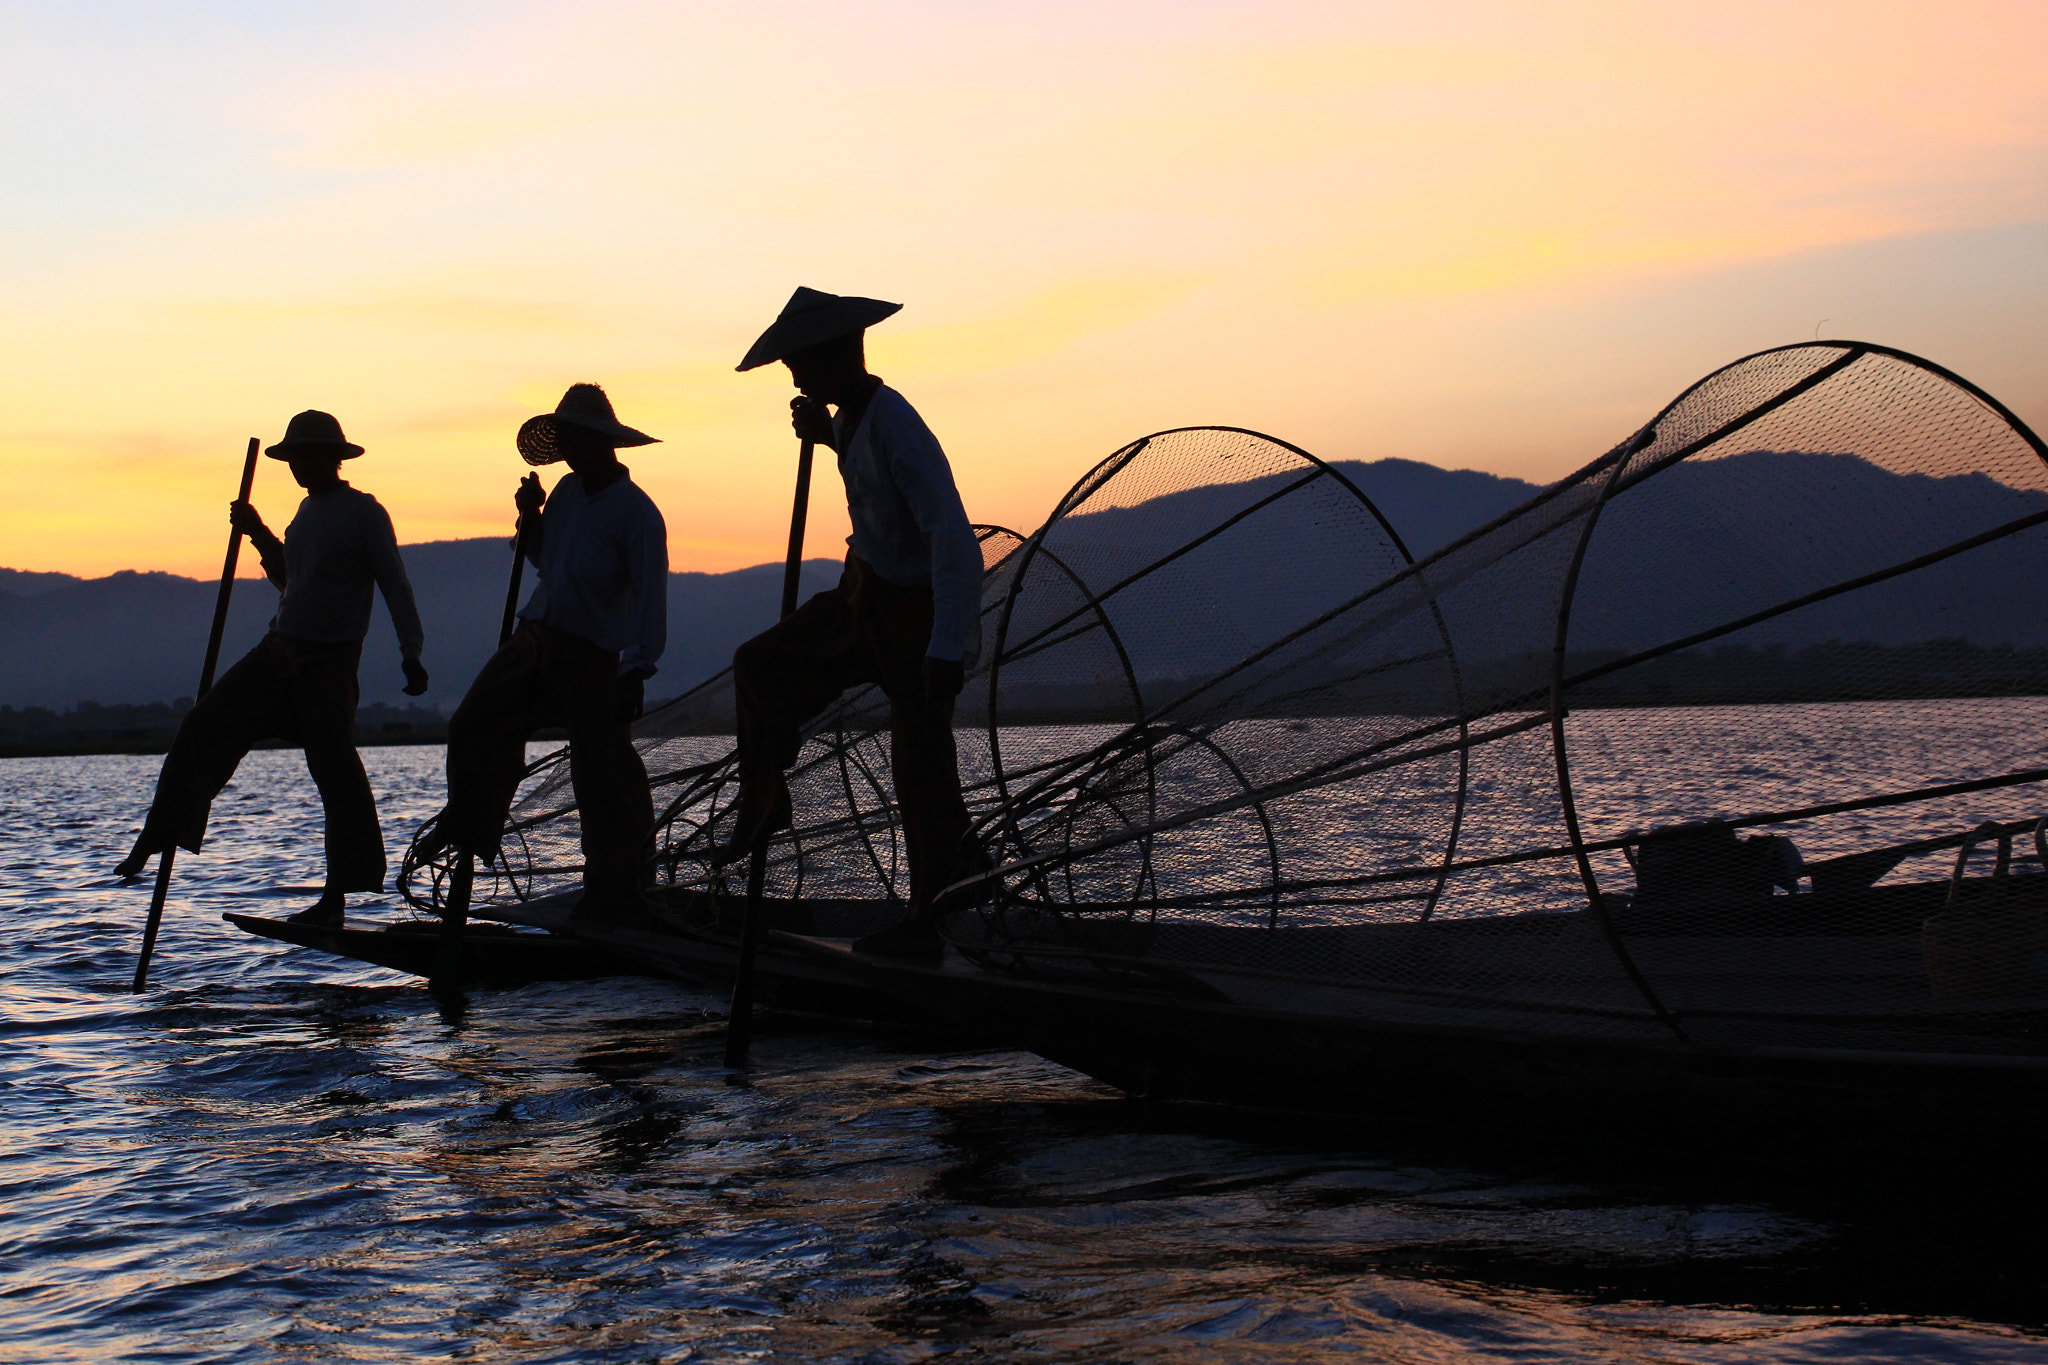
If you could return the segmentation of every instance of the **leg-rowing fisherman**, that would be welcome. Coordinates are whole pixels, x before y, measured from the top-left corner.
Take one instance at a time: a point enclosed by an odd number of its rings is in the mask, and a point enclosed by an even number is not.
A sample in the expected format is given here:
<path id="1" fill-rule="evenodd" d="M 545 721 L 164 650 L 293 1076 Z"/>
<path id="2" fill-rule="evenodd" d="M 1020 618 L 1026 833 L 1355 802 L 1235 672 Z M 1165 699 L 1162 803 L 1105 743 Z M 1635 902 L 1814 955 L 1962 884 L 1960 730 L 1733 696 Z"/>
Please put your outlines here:
<path id="1" fill-rule="evenodd" d="M 176 846 L 197 852 L 203 842 L 211 805 L 252 745 L 269 736 L 297 740 L 320 793 L 325 815 L 326 878 L 320 899 L 293 920 L 336 925 L 343 923 L 346 893 L 382 891 L 386 860 L 373 796 L 353 739 L 361 646 L 369 626 L 373 585 L 382 592 L 399 638 L 407 696 L 425 693 L 429 676 L 420 661 L 423 633 L 390 518 L 375 498 L 340 479 L 340 462 L 363 454 L 328 413 L 308 410 L 291 419 L 284 439 L 265 453 L 287 463 L 306 495 L 282 539 L 271 533 L 254 507 L 237 501 L 230 509 L 231 522 L 256 546 L 266 575 L 283 595 L 266 637 L 218 681 L 185 717 L 162 767 L 152 807 L 132 850 L 116 869 L 121 876 L 139 876 L 151 857 Z"/>
<path id="2" fill-rule="evenodd" d="M 631 742 L 629 724 L 641 711 L 645 680 L 654 674 L 666 642 L 667 549 L 664 517 L 616 456 L 616 448 L 655 444 L 657 439 L 620 423 L 601 387 L 579 383 L 570 388 L 554 412 L 529 419 L 518 432 L 517 447 L 530 465 L 567 461 L 570 471 L 544 496 L 537 475 L 525 476 L 515 498 L 526 532 L 522 543 L 540 578 L 512 637 L 484 666 L 450 721 L 447 765 L 449 797 L 432 842 L 494 860 L 525 762 L 524 743 L 537 728 L 557 725 L 569 728 L 572 783 L 581 822 L 585 890 L 575 912 L 579 918 L 634 918 L 645 912 L 642 887 L 653 817 L 646 772 Z"/>
<path id="3" fill-rule="evenodd" d="M 857 943 L 861 950 L 917 957 L 939 951 L 935 901 L 961 867 L 969 821 L 960 790 L 952 725 L 954 704 L 977 649 L 982 557 L 942 447 L 910 404 L 865 368 L 864 329 L 898 311 L 900 305 L 800 288 L 738 366 L 743 371 L 782 360 L 801 395 L 791 403 L 796 434 L 837 451 L 853 529 L 840 585 L 813 597 L 790 617 L 740 647 L 734 658 L 741 793 L 735 838 L 720 851 L 722 861 L 750 852 L 793 823 L 786 773 L 798 756 L 801 726 L 851 686 L 878 684 L 890 699 L 892 771 L 911 877 L 905 920 Z"/>

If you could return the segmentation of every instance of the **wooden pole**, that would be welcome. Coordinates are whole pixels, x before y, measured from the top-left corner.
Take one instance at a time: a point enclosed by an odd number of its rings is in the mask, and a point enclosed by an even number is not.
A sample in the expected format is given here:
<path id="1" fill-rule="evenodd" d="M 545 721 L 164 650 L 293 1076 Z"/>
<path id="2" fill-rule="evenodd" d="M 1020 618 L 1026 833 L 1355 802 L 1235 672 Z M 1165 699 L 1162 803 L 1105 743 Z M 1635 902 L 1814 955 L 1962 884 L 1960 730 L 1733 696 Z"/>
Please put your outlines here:
<path id="1" fill-rule="evenodd" d="M 731 1000 L 723 1064 L 730 1070 L 743 1070 L 748 1066 L 754 1005 L 754 971 L 761 936 L 763 915 L 762 904 L 766 865 L 766 845 L 753 849 L 749 856 L 746 899 L 734 990 Z"/>
<path id="2" fill-rule="evenodd" d="M 474 853 L 458 846 L 454 850 L 447 897 L 442 908 L 442 929 L 429 978 L 429 988 L 434 993 L 445 997 L 461 995 L 462 942 L 472 893 L 474 872 Z"/>
<path id="3" fill-rule="evenodd" d="M 213 685 L 225 628 L 238 561 L 241 531 L 231 530 L 195 702 L 204 697 Z M 131 990 L 138 994 L 146 989 L 149 968 L 160 928 L 176 854 L 175 844 L 160 852 L 156 879 Z M 251 495 L 259 451 L 259 438 L 251 437 L 248 442 L 236 501 L 246 503 Z"/>
<path id="4" fill-rule="evenodd" d="M 513 563 L 502 616 L 498 644 L 501 649 L 510 638 L 516 626 L 519 594 L 526 557 L 528 518 L 522 514 L 517 520 L 515 529 Z"/>
<path id="5" fill-rule="evenodd" d="M 724 1060 L 727 1069 L 742 1070 L 748 1065 L 754 997 L 754 968 L 764 927 L 763 900 L 766 864 L 766 842 L 750 851 L 746 899 L 734 988 L 730 1008 Z M 801 442 L 779 619 L 786 619 L 796 612 L 814 452 L 813 441 Z"/>
<path id="6" fill-rule="evenodd" d="M 786 552 L 785 569 L 779 619 L 786 619 L 796 612 L 815 444 L 804 440 L 800 446 L 790 533 Z"/>
<path id="7" fill-rule="evenodd" d="M 461 987 L 463 946 L 474 875 L 474 856 L 469 850 L 455 848 L 447 898 L 442 907 L 442 926 L 429 979 L 429 990 L 442 996 L 459 995 Z M 526 556 L 529 518 L 523 514 L 517 518 L 513 543 L 513 561 L 502 616 L 498 645 L 501 649 L 510 639 L 517 622 L 518 599 Z"/>

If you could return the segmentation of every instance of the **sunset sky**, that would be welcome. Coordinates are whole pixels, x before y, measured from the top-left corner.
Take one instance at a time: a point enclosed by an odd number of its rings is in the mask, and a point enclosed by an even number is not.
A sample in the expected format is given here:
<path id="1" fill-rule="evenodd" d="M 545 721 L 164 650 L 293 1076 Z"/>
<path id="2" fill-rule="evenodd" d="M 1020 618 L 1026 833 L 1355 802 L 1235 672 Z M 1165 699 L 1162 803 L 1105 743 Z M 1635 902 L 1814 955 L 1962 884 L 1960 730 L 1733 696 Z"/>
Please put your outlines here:
<path id="1" fill-rule="evenodd" d="M 626 421 L 667 439 L 627 459 L 667 515 L 675 568 L 719 570 L 780 558 L 793 456 L 781 368 L 739 375 L 732 366 L 797 283 L 904 303 L 870 338 L 872 366 L 912 399 L 948 447 L 972 517 L 1028 529 L 1089 463 L 1149 429 L 1208 422 L 1260 428 L 1330 458 L 1404 457 L 1547 480 L 1597 454 L 1704 372 L 1754 349 L 1821 336 L 1888 342 L 1949 365 L 2048 426 L 2048 3 L 2022 2 L 1208 3 L 532 3 L 0 0 L 0 472 L 0 566 L 94 574 L 125 568 L 216 573 L 242 442 L 277 439 L 294 410 L 325 407 L 371 452 L 347 473 L 392 509 L 403 542 L 501 533 L 519 473 L 512 433 L 576 379 L 604 382 Z M 280 529 L 297 495 L 281 465 L 265 462 L 255 500 Z M 845 534 L 836 478 L 826 473 L 815 504 L 814 554 Z"/>

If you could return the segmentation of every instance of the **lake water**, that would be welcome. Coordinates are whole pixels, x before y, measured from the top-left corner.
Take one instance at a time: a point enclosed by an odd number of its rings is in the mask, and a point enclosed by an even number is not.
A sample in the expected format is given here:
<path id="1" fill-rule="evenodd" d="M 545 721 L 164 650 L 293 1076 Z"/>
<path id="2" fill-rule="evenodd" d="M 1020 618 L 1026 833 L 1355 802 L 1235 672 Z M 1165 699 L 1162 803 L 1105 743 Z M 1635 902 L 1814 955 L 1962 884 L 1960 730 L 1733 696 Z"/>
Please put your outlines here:
<path id="1" fill-rule="evenodd" d="M 941 1037 L 777 1023 L 759 1040 L 754 1083 L 735 1086 L 718 1069 L 720 999 L 666 983 L 618 980 L 481 993 L 454 1023 L 411 980 L 240 935 L 217 919 L 222 909 L 287 912 L 319 876 L 317 807 L 296 753 L 255 753 L 219 804 L 208 850 L 182 860 L 150 995 L 125 993 L 149 886 L 109 878 L 147 801 L 156 758 L 0 759 L 0 1361 L 979 1362 L 2037 1362 L 2048 1358 L 2048 1267 L 2032 1207 L 1951 1201 L 1933 1171 L 1906 1166 L 1830 1190 L 1631 1168 L 1524 1147 L 1518 1136 L 1336 1130 L 1146 1108 L 1033 1056 Z M 366 750 L 391 846 L 439 804 L 439 749 Z"/>

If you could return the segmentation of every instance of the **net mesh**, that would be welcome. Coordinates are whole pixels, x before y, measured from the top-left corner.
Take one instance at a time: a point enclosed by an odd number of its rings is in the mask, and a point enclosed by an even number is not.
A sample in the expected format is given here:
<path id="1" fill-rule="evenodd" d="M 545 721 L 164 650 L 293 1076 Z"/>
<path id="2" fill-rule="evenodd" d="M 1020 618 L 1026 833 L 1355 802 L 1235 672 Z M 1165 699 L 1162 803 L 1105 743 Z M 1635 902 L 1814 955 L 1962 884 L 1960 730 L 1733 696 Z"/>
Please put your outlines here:
<path id="1" fill-rule="evenodd" d="M 984 527 L 983 649 L 957 714 L 963 784 L 990 865 L 947 934 L 984 969 L 1328 1015 L 1641 1041 L 2034 1053 L 2048 1036 L 2048 878 L 2040 875 L 2048 684 L 2048 469 L 2039 440 L 1985 394 L 1923 360 L 1860 343 L 1822 342 L 1762 352 L 1707 376 L 1626 441 L 1507 515 L 1419 561 L 1342 472 L 1281 441 L 1229 428 L 1171 430 L 1131 444 L 1090 470 L 1031 537 Z M 838 907 L 842 933 L 894 920 L 908 885 L 888 775 L 886 701 L 872 689 L 849 695 L 812 725 L 792 780 L 799 823 L 772 855 L 770 893 Z M 661 815 L 653 872 L 710 929 L 721 899 L 704 855 L 729 828 L 734 792 L 730 679 L 721 675 L 648 716 L 636 732 Z M 574 885 L 580 870 L 565 761 L 536 764 L 487 897 L 525 898 Z M 431 901 L 434 868 L 411 860 L 407 874 Z"/>

